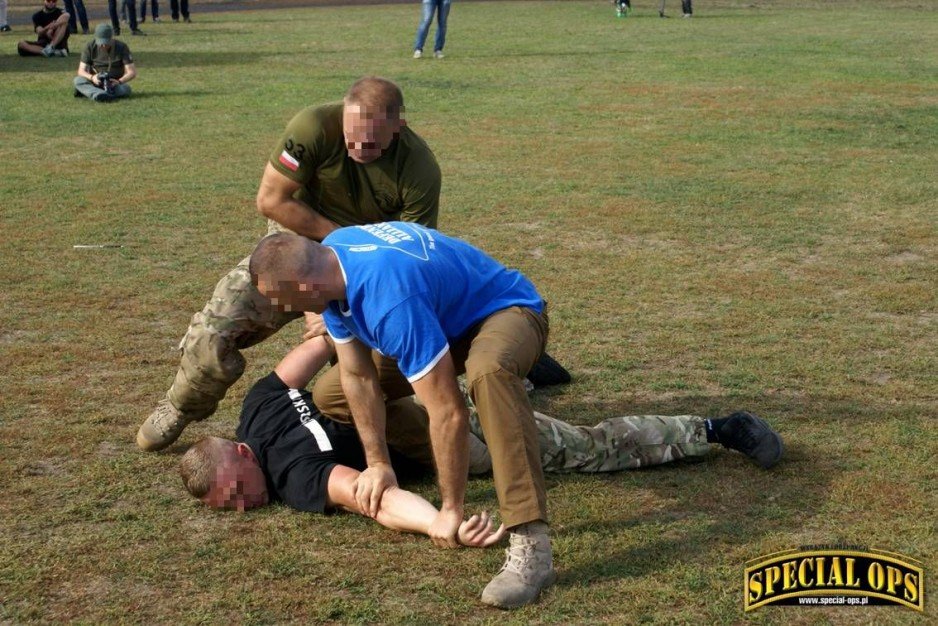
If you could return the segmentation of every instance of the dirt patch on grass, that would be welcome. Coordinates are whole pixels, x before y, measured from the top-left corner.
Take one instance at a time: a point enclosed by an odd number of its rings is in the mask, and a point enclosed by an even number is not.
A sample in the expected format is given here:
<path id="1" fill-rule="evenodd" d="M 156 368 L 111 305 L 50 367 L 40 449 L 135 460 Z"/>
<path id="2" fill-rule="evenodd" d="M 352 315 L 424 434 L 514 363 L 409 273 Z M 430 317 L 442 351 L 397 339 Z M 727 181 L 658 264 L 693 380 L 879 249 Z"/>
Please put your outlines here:
<path id="1" fill-rule="evenodd" d="M 66 474 L 66 458 L 51 458 L 38 460 L 24 466 L 21 470 L 22 474 L 28 476 L 60 476 Z"/>

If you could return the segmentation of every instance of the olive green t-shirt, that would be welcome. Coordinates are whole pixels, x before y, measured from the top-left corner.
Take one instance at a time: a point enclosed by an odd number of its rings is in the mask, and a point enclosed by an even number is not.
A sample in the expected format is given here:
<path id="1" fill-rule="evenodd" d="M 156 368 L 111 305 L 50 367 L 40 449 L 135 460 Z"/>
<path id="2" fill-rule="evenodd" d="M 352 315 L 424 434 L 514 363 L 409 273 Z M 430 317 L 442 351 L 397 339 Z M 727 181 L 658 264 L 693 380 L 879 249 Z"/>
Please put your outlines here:
<path id="1" fill-rule="evenodd" d="M 360 164 L 350 158 L 345 146 L 342 123 L 343 104 L 339 102 L 322 106 L 305 108 L 292 119 L 270 156 L 270 162 L 275 169 L 290 179 L 303 185 L 294 196 L 340 226 L 346 226 L 397 220 L 414 222 L 433 228 L 437 227 L 441 181 L 441 172 L 432 151 L 418 135 L 404 126 L 387 151 L 370 164 Z"/>
<path id="2" fill-rule="evenodd" d="M 119 79 L 125 74 L 125 66 L 134 63 L 129 47 L 124 42 L 114 39 L 109 48 L 96 45 L 93 38 L 83 49 L 81 57 L 81 63 L 92 67 L 95 74 L 107 72 L 112 79 Z"/>

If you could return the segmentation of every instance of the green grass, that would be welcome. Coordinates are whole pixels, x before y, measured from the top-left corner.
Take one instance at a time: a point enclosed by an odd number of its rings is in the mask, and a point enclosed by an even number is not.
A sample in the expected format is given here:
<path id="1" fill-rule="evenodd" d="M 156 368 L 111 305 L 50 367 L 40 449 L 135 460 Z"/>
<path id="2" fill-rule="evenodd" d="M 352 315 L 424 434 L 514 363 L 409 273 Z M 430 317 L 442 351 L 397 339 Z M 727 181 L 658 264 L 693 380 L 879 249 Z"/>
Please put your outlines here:
<path id="1" fill-rule="evenodd" d="M 693 20 L 659 20 L 650 2 L 621 20 L 605 2 L 454 3 L 445 61 L 409 59 L 418 8 L 412 5 L 203 14 L 192 25 L 149 25 L 147 38 L 129 38 L 140 72 L 131 101 L 102 106 L 70 97 L 76 59 L 18 59 L 11 36 L 2 38 L 0 113 L 2 259 L 0 281 L 0 620 L 19 622 L 100 622 L 677 623 L 908 623 L 924 616 L 899 608 L 831 609 L 766 608 L 743 616 L 741 580 L 745 560 L 798 545 L 846 541 L 899 552 L 924 561 L 930 586 L 938 565 L 935 528 L 938 391 L 936 330 L 938 106 L 938 12 L 925 2 L 722 2 L 701 2 Z M 760 472 L 733 453 L 716 452 L 706 461 L 614 475 L 549 478 L 559 584 L 538 604 L 511 615 L 483 609 L 476 598 L 502 560 L 499 550 L 439 552 L 425 539 L 392 533 L 354 516 L 315 517 L 277 506 L 243 515 L 209 511 L 187 498 L 174 470 L 179 454 L 201 434 L 231 435 L 246 385 L 269 370 L 301 333 L 294 327 L 247 353 L 250 368 L 212 419 L 191 427 L 168 453 L 145 456 L 134 447 L 133 434 L 172 379 L 178 339 L 218 278 L 249 251 L 265 229 L 252 204 L 265 159 L 289 117 L 308 104 L 338 99 L 352 80 L 367 72 L 392 77 L 405 89 L 409 122 L 434 148 L 444 173 L 442 229 L 472 241 L 532 277 L 551 304 L 551 352 L 574 373 L 573 385 L 536 394 L 537 409 L 581 424 L 625 413 L 718 413 L 744 407 L 767 416 L 787 440 L 788 460 L 770 473 Z M 491 481 L 472 480 L 469 507 L 496 507 Z M 73 244 L 120 242 L 122 249 L 74 250 Z M 434 499 L 430 480 L 413 488 Z"/>

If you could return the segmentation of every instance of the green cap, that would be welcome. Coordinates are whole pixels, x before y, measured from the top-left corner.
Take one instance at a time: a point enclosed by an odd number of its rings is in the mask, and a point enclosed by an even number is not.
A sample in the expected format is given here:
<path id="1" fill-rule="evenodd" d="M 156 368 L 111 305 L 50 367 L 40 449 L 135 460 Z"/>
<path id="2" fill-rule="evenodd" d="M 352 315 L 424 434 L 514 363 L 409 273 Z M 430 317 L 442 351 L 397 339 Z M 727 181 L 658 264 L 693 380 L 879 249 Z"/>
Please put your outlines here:
<path id="1" fill-rule="evenodd" d="M 110 44 L 113 39 L 113 35 L 114 35 L 112 26 L 108 24 L 99 24 L 95 29 L 94 35 L 95 37 L 95 43 L 98 45 L 105 45 Z"/>

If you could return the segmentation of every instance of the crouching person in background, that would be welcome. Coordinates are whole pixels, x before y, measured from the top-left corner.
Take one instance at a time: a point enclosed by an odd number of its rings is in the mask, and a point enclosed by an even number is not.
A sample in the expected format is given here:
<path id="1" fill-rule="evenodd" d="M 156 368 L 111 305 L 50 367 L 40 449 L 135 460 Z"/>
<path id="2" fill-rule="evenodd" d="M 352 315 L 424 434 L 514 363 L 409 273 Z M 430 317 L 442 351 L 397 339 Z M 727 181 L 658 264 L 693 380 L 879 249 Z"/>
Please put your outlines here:
<path id="1" fill-rule="evenodd" d="M 128 46 L 123 42 L 114 38 L 113 27 L 107 24 L 100 24 L 96 27 L 94 39 L 87 44 L 83 50 L 77 74 L 74 80 L 75 97 L 84 96 L 97 102 L 104 102 L 128 96 L 132 93 L 128 83 L 135 78 L 137 74 L 132 56 Z"/>

